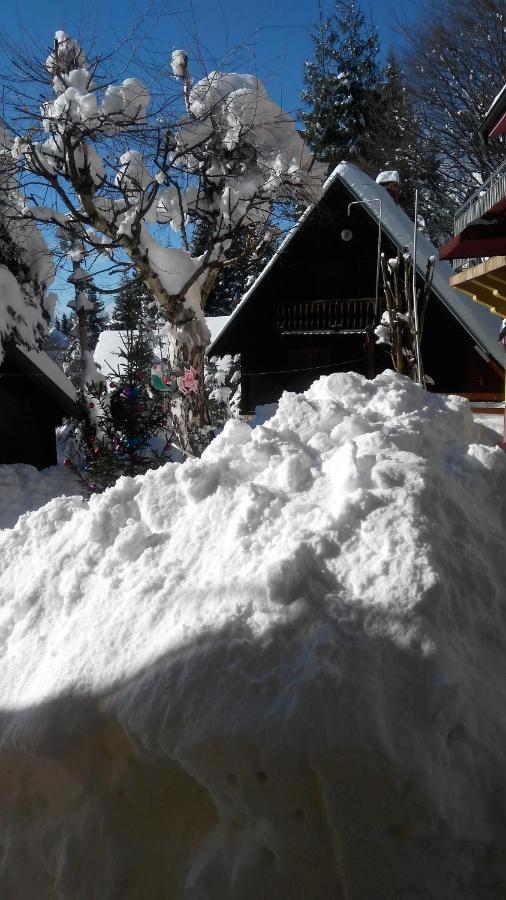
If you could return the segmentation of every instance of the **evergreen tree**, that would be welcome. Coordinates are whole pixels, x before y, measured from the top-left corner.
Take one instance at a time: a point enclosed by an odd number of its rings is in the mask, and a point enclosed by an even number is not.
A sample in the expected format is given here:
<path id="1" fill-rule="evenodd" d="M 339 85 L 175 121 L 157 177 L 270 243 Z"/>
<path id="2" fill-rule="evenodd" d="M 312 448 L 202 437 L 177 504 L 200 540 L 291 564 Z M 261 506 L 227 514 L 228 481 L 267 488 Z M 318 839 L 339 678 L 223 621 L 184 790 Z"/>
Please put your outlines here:
<path id="1" fill-rule="evenodd" d="M 86 397 L 81 397 L 79 419 L 67 446 L 67 455 L 64 462 L 74 468 L 88 494 L 99 492 L 114 484 L 121 475 L 134 476 L 155 468 L 170 460 L 172 435 L 167 395 L 156 391 L 150 387 L 151 366 L 154 358 L 151 343 L 151 332 L 139 327 L 135 331 L 127 330 L 123 336 L 118 365 L 106 374 L 107 379 L 87 386 Z"/>
<path id="2" fill-rule="evenodd" d="M 72 326 L 72 322 L 70 317 L 64 312 L 60 318 L 56 317 L 55 322 L 56 326 L 60 332 L 69 338 L 71 332 Z"/>
<path id="3" fill-rule="evenodd" d="M 23 262 L 21 247 L 13 240 L 5 223 L 0 217 L 0 264 L 5 266 L 14 276 L 18 282 L 22 282 L 28 278 L 29 272 L 27 265 Z"/>
<path id="4" fill-rule="evenodd" d="M 23 247 L 21 242 L 24 236 L 21 230 L 14 237 L 13 230 L 9 224 L 9 210 L 5 210 L 0 203 L 0 265 L 5 266 L 16 280 L 18 284 L 21 300 L 18 308 L 13 308 L 10 302 L 5 309 L 0 309 L 0 359 L 2 355 L 2 341 L 9 336 L 17 344 L 29 349 L 35 346 L 41 347 L 50 321 L 50 317 L 42 300 L 44 293 L 25 259 Z M 6 221 L 1 217 L 4 212 L 7 216 Z"/>
<path id="5" fill-rule="evenodd" d="M 302 114 L 306 139 L 318 157 L 334 165 L 342 160 L 360 160 L 364 155 L 378 98 L 377 82 L 379 78 L 378 61 L 379 46 L 376 29 L 368 26 L 356 0 L 336 0 L 335 11 L 325 18 L 321 11 L 319 25 L 312 34 L 314 49 L 313 59 L 305 63 L 303 101 L 308 109 Z"/>
<path id="6" fill-rule="evenodd" d="M 81 358 L 81 352 L 78 334 L 79 331 L 78 326 L 77 316 L 74 311 L 69 316 L 65 316 L 66 324 L 66 331 L 64 333 L 68 338 L 68 343 L 62 355 L 62 367 L 64 372 L 71 382 L 76 390 L 80 390 L 82 369 Z"/>
<path id="7" fill-rule="evenodd" d="M 209 316 L 223 316 L 230 315 L 237 305 L 245 292 L 272 256 L 276 245 L 273 241 L 263 242 L 260 247 L 255 248 L 255 239 L 251 229 L 245 229 L 235 232 L 227 256 L 231 262 L 220 270 L 206 304 L 205 313 Z M 192 247 L 192 251 L 196 256 L 204 252 L 209 240 L 209 227 L 202 221 L 195 226 Z"/>
<path id="8" fill-rule="evenodd" d="M 95 350 L 100 334 L 108 325 L 108 317 L 105 311 L 105 304 L 94 285 L 91 283 L 87 289 L 88 299 L 94 303 L 93 308 L 87 312 L 87 316 L 89 348 L 92 353 Z"/>
<path id="9" fill-rule="evenodd" d="M 157 305 L 148 288 L 141 282 L 134 278 L 126 278 L 122 283 L 117 293 L 109 326 L 110 330 L 134 330 L 138 328 L 139 322 L 143 322 L 143 327 L 156 331 L 164 322 L 158 311 Z"/>
<path id="10" fill-rule="evenodd" d="M 392 50 L 388 56 L 379 91 L 379 97 L 372 120 L 372 132 L 365 144 L 363 167 L 371 176 L 376 177 L 381 170 L 398 170 L 401 180 L 400 203 L 410 216 L 414 216 L 415 188 L 419 193 L 419 208 L 429 234 L 434 237 L 439 233 L 439 223 L 441 216 L 441 204 L 437 197 L 439 178 L 439 162 L 434 142 L 424 132 L 414 110 L 400 65 Z"/>

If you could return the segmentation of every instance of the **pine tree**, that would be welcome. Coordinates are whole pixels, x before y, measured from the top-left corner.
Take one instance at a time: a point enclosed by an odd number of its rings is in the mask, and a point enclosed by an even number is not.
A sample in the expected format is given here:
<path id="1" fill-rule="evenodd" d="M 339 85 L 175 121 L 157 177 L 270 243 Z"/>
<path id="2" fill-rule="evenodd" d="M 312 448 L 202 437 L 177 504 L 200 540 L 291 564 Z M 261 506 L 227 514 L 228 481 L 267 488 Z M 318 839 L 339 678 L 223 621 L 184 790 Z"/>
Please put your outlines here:
<path id="1" fill-rule="evenodd" d="M 64 372 L 77 390 L 81 388 L 81 374 L 82 370 L 81 359 L 81 354 L 78 336 L 78 322 L 75 312 L 71 312 L 70 316 L 62 315 L 62 322 L 65 317 L 65 326 L 66 330 L 63 332 L 68 338 L 68 343 L 62 355 L 62 367 Z"/>
<path id="2" fill-rule="evenodd" d="M 306 139 L 318 157 L 334 165 L 342 160 L 362 158 L 371 127 L 375 105 L 378 99 L 377 83 L 379 78 L 378 61 L 379 46 L 376 29 L 366 25 L 365 18 L 356 1 L 336 0 L 335 10 L 329 17 L 324 17 L 321 11 L 319 25 L 312 34 L 314 49 L 313 59 L 305 63 L 304 82 L 306 87 L 301 96 L 308 110 L 302 114 Z"/>
<path id="3" fill-rule="evenodd" d="M 110 330 L 134 330 L 138 327 L 138 323 L 142 321 L 143 327 L 150 328 L 154 331 L 165 322 L 159 314 L 155 300 L 147 287 L 141 282 L 134 278 L 126 278 L 122 283 L 117 293 L 109 326 Z"/>
<path id="4" fill-rule="evenodd" d="M 418 120 L 410 98 L 402 71 L 394 52 L 390 51 L 379 89 L 379 97 L 372 120 L 372 130 L 365 144 L 362 166 L 374 178 L 381 170 L 398 170 L 401 180 L 400 203 L 410 216 L 414 216 L 415 189 L 419 190 L 419 208 L 424 220 L 426 229 L 431 236 L 439 234 L 438 224 L 441 217 L 441 204 L 436 198 L 439 179 L 439 162 L 434 145 L 429 136 L 424 136 L 422 125 Z"/>
<path id="5" fill-rule="evenodd" d="M 72 327 L 72 322 L 70 317 L 65 313 L 63 313 L 60 319 L 56 318 L 55 323 L 59 331 L 67 337 L 69 338 Z"/>
<path id="6" fill-rule="evenodd" d="M 94 351 L 101 333 L 108 325 L 108 317 L 105 311 L 105 304 L 95 286 L 91 283 L 87 289 L 88 297 L 94 304 L 92 309 L 88 311 L 87 316 L 89 346 L 90 352 Z"/>

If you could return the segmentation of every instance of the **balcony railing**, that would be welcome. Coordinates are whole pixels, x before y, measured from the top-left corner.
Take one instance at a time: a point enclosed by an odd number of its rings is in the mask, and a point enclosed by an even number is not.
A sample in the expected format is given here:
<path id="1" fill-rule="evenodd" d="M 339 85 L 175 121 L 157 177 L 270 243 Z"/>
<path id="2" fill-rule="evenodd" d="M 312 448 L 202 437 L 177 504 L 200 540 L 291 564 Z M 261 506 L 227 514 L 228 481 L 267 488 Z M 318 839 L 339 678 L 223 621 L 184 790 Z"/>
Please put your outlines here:
<path id="1" fill-rule="evenodd" d="M 322 300 L 278 304 L 274 309 L 274 324 L 275 328 L 285 334 L 300 334 L 317 333 L 322 334 L 363 332 L 377 324 L 375 317 L 375 300 L 370 298 Z M 380 298 L 378 302 L 378 317 L 380 317 L 385 307 L 385 300 Z"/>
<path id="2" fill-rule="evenodd" d="M 501 165 L 472 195 L 456 212 L 454 218 L 454 234 L 456 235 L 463 231 L 466 226 L 478 219 L 498 203 L 506 198 L 506 159 Z"/>

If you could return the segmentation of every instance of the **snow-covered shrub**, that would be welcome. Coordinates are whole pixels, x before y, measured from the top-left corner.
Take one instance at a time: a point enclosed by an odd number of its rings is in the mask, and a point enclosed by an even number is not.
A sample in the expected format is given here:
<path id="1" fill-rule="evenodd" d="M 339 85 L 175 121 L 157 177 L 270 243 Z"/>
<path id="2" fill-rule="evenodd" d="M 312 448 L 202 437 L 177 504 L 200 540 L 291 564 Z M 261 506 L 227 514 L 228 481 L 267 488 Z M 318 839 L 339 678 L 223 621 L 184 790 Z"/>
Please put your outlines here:
<path id="1" fill-rule="evenodd" d="M 205 364 L 205 386 L 208 398 L 211 420 L 211 424 L 215 427 L 221 427 L 228 419 L 237 417 L 239 413 L 241 394 L 241 384 L 240 355 L 207 358 Z"/>

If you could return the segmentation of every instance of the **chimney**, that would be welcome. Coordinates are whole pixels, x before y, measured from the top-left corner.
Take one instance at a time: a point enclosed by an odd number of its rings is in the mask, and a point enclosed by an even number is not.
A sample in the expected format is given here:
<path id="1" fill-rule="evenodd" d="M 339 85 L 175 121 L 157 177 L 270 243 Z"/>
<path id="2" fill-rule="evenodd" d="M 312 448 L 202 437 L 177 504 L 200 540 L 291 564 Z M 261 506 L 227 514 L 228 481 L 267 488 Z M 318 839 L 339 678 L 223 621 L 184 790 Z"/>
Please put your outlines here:
<path id="1" fill-rule="evenodd" d="M 400 191 L 400 176 L 398 171 L 394 170 L 381 171 L 376 179 L 376 183 L 382 185 L 388 192 L 396 204 L 399 205 Z"/>

